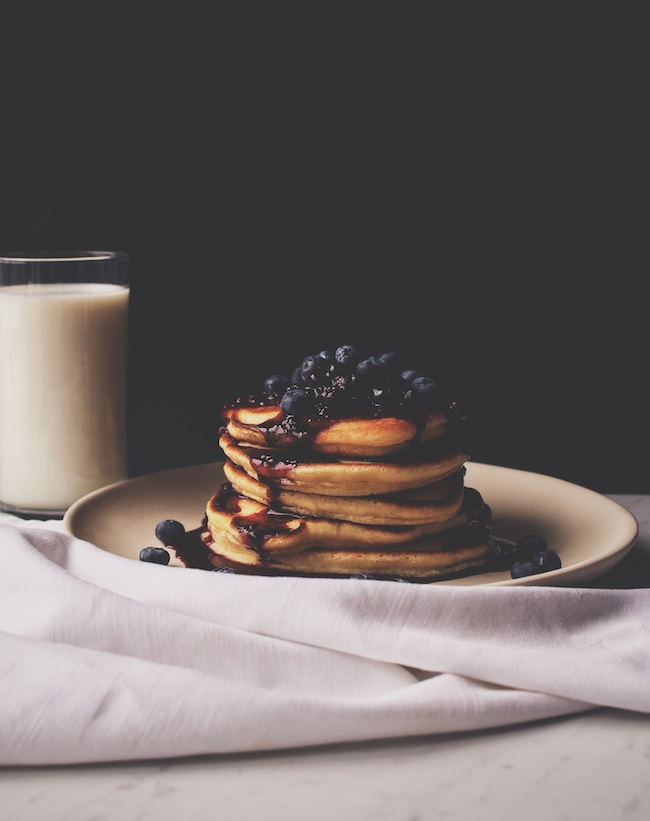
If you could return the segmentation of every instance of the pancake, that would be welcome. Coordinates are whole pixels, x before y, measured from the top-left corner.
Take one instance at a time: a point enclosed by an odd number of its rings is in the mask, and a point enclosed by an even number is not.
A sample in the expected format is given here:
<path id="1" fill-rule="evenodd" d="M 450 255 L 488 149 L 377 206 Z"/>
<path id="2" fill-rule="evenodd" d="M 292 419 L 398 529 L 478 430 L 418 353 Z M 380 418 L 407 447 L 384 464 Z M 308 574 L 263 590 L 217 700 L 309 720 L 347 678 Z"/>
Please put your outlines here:
<path id="1" fill-rule="evenodd" d="M 480 572 L 491 566 L 498 552 L 490 528 L 491 509 L 477 490 L 465 486 L 465 465 L 473 451 L 468 421 L 456 402 L 449 401 L 434 381 L 419 372 L 398 369 L 394 353 L 362 359 L 351 346 L 341 346 L 334 351 L 307 356 L 289 377 L 275 374 L 267 379 L 261 392 L 225 407 L 219 434 L 226 480 L 207 502 L 202 540 L 213 568 L 249 574 L 312 575 L 334 577 L 357 576 L 415 581 L 433 581 L 459 574 Z"/>
<path id="2" fill-rule="evenodd" d="M 370 575 L 377 577 L 426 580 L 484 565 L 494 554 L 489 527 L 470 517 L 475 509 L 469 504 L 467 510 L 450 519 L 447 529 L 436 532 L 425 525 L 393 527 L 367 526 L 344 522 L 279 514 L 265 505 L 234 493 L 228 482 L 208 502 L 205 542 L 212 554 L 211 560 L 215 567 L 225 567 L 246 572 L 283 573 L 333 576 Z M 481 500 L 479 507 L 485 516 L 490 517 Z M 471 503 L 479 503 L 475 497 Z"/>
<path id="3" fill-rule="evenodd" d="M 364 545 L 398 545 L 449 531 L 479 520 L 490 518 L 480 493 L 473 489 L 467 489 L 462 504 L 457 512 L 443 523 L 437 521 L 415 525 L 365 525 L 348 521 L 312 516 L 300 516 L 279 512 L 263 503 L 237 493 L 230 483 L 224 483 L 208 503 L 206 509 L 207 525 L 214 539 L 224 534 L 232 541 L 263 553 L 297 553 L 317 547 L 337 548 L 342 547 L 351 549 Z M 437 542 L 432 538 L 431 545 Z"/>
<path id="4" fill-rule="evenodd" d="M 470 454 L 466 451 L 454 449 L 411 460 L 377 461 L 334 458 L 308 452 L 289 452 L 285 450 L 262 449 L 237 442 L 226 432 L 220 436 L 219 444 L 227 459 L 242 468 L 251 476 L 262 482 L 283 488 L 334 496 L 363 496 L 384 494 L 419 488 L 441 480 L 458 471 L 468 459 Z"/>
<path id="5" fill-rule="evenodd" d="M 450 428 L 451 415 L 440 411 L 428 414 L 419 422 L 389 416 L 370 420 L 357 417 L 322 421 L 312 424 L 309 434 L 290 425 L 283 425 L 284 416 L 279 405 L 258 407 L 236 407 L 225 410 L 226 430 L 234 440 L 253 446 L 295 450 L 307 449 L 311 452 L 354 457 L 376 457 L 395 453 L 418 444 L 423 444 L 443 436 Z"/>
<path id="6" fill-rule="evenodd" d="M 230 481 L 236 492 L 268 505 L 278 512 L 345 520 L 370 525 L 445 523 L 459 511 L 463 502 L 463 471 L 459 470 L 442 480 L 417 488 L 391 494 L 347 497 L 307 493 L 281 488 L 277 488 L 258 480 L 227 459 L 223 466 L 226 478 Z"/>
<path id="7" fill-rule="evenodd" d="M 434 551 L 427 542 L 426 549 L 395 550 L 391 551 L 373 549 L 352 551 L 348 550 L 312 550 L 305 553 L 264 561 L 251 552 L 227 548 L 210 559 L 216 569 L 227 568 L 243 574 L 256 573 L 266 575 L 298 575 L 340 577 L 360 576 L 390 580 L 428 582 L 461 575 L 470 571 L 477 572 L 489 566 L 494 559 L 487 535 L 478 545 L 467 547 L 455 547 L 451 541 Z"/>

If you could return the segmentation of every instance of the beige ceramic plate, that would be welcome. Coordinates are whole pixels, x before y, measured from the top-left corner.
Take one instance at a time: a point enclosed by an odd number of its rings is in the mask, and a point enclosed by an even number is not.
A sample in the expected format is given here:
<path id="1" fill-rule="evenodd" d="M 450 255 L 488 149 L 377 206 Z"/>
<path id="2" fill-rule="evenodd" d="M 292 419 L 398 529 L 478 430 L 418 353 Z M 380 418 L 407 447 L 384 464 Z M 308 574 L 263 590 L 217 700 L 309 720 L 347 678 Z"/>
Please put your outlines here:
<path id="1" fill-rule="evenodd" d="M 530 533 L 543 534 L 564 563 L 560 570 L 512 581 L 507 572 L 493 572 L 437 583 L 460 585 L 581 585 L 596 579 L 617 564 L 633 546 L 638 534 L 638 523 L 631 513 L 614 501 L 593 491 L 565 481 L 534 473 L 477 463 L 467 463 L 466 484 L 479 490 L 492 509 L 494 536 L 513 540 Z M 154 534 L 156 524 L 163 519 L 177 519 L 189 530 L 201 525 L 206 502 L 224 480 L 221 462 L 159 472 L 127 480 L 93 492 L 75 503 L 66 513 L 63 521 L 68 532 L 114 554 L 137 560 L 142 547 L 158 544 Z"/>

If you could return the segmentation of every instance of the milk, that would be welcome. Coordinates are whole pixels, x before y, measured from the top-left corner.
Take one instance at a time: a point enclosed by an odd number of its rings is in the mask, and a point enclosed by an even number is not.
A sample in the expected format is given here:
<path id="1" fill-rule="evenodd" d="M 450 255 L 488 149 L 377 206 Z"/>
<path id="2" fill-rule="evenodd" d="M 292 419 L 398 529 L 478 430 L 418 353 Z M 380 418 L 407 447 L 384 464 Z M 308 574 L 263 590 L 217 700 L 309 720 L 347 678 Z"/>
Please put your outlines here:
<path id="1" fill-rule="evenodd" d="M 73 502 L 93 490 L 126 477 L 126 363 L 128 288 L 110 284 L 29 284 L 0 287 L 0 504 L 6 509 L 14 508 L 24 512 L 64 512 Z"/>

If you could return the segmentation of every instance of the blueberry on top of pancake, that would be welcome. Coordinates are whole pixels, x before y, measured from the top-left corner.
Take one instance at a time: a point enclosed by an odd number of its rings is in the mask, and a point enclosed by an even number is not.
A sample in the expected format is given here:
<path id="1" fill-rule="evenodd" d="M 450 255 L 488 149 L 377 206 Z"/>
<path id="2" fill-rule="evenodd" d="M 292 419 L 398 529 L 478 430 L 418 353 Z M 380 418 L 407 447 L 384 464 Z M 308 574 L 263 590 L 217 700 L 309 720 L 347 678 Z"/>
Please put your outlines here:
<path id="1" fill-rule="evenodd" d="M 224 426 L 235 440 L 253 445 L 265 445 L 270 447 L 311 449 L 319 452 L 373 458 L 388 454 L 441 437 L 463 452 L 471 452 L 467 421 L 456 402 L 450 402 L 435 380 L 419 370 L 404 368 L 394 351 L 364 358 L 352 345 L 341 345 L 334 352 L 326 350 L 306 356 L 289 375 L 276 373 L 266 378 L 259 392 L 224 408 Z"/>

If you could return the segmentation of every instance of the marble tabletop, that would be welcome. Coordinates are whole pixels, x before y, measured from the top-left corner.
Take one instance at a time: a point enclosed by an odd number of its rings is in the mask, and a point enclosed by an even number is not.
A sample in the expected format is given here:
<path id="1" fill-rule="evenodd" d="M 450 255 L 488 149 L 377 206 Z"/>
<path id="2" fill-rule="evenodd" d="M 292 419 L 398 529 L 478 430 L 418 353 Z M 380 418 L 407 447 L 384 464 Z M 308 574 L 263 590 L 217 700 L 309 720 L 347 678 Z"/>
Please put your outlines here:
<path id="1" fill-rule="evenodd" d="M 239 819 L 337 821 L 415 821 L 427 819 L 480 819 L 484 821 L 561 821 L 607 821 L 650 818 L 650 715 L 601 709 L 557 719 L 486 731 L 275 752 L 76 766 L 0 767 L 0 821 L 130 821 L 176 821 L 181 816 L 195 821 Z M 640 524 L 636 545 L 612 571 L 592 584 L 597 587 L 650 587 L 650 496 L 618 495 L 610 497 L 631 511 Z"/>

